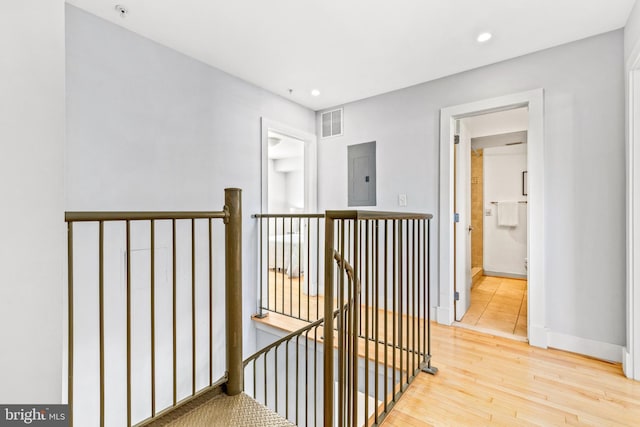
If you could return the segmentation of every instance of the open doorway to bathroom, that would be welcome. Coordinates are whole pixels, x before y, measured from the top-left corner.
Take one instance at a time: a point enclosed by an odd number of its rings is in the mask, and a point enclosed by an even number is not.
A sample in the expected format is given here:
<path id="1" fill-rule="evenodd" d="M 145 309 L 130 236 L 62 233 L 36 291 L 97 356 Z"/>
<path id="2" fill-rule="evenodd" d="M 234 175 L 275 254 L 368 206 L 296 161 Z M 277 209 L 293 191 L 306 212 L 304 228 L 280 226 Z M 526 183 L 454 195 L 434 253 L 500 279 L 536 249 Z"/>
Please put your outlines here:
<path id="1" fill-rule="evenodd" d="M 456 170 L 455 201 L 460 223 L 456 228 L 456 278 L 455 283 L 458 299 L 455 304 L 456 320 L 462 326 L 523 339 L 527 338 L 528 297 L 527 276 L 527 141 L 528 109 L 524 107 L 460 119 L 457 124 L 458 143 L 456 150 Z"/>

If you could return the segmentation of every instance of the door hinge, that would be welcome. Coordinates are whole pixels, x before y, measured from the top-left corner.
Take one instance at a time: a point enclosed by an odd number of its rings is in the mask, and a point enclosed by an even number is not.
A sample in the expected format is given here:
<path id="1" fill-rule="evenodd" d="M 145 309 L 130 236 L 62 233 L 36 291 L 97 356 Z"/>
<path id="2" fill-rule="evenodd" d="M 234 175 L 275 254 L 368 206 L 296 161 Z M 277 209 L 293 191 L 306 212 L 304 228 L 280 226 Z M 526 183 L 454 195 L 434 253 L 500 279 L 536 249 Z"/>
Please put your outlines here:
<path id="1" fill-rule="evenodd" d="M 454 213 L 454 223 L 459 223 L 460 221 L 460 217 L 459 213 Z"/>
<path id="2" fill-rule="evenodd" d="M 460 136 L 458 135 L 454 135 L 454 144 L 459 144 L 460 142 Z"/>
<path id="3" fill-rule="evenodd" d="M 460 299 L 460 294 L 457 290 L 455 293 L 454 291 L 454 299 L 455 301 L 459 301 Z"/>

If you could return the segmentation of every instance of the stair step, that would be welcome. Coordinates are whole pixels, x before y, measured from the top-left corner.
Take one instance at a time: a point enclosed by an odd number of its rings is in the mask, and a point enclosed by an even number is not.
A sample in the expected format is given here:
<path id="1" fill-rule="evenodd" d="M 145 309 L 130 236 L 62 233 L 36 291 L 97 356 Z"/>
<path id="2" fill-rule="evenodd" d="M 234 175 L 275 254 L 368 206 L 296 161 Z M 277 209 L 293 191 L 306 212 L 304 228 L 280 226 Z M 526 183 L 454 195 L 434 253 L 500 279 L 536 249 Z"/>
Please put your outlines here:
<path id="1" fill-rule="evenodd" d="M 245 394 L 242 393 L 235 396 L 219 395 L 168 424 L 167 427 L 225 427 L 232 426 L 255 427 L 262 426 L 285 427 L 295 426 L 293 424 L 268 408 Z"/>

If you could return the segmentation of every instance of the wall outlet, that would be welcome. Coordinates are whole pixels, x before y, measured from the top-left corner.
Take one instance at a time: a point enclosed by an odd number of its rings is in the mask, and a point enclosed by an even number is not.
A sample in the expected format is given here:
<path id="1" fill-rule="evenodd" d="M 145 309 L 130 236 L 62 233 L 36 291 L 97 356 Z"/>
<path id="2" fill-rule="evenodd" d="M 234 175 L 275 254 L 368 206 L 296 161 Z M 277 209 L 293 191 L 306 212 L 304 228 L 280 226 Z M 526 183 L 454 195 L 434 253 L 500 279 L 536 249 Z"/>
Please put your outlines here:
<path id="1" fill-rule="evenodd" d="M 492 209 L 490 208 L 486 209 L 485 210 L 485 216 L 492 216 Z"/>
<path id="2" fill-rule="evenodd" d="M 400 207 L 406 207 L 407 205 L 407 195 L 405 194 L 399 194 L 398 197 L 398 203 Z"/>

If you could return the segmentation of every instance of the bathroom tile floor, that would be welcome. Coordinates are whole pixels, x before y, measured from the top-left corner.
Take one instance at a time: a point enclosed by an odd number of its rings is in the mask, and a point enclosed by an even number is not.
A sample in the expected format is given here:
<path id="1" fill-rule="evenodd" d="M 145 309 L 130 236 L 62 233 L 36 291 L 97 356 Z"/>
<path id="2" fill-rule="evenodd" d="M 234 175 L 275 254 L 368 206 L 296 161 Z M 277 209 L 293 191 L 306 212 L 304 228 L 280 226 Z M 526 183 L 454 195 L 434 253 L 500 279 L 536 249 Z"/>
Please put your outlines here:
<path id="1" fill-rule="evenodd" d="M 486 276 L 482 276 L 473 287 L 471 293 L 471 304 L 467 312 L 460 322 L 464 325 L 474 326 L 486 330 L 492 330 L 527 338 L 527 280 Z"/>

